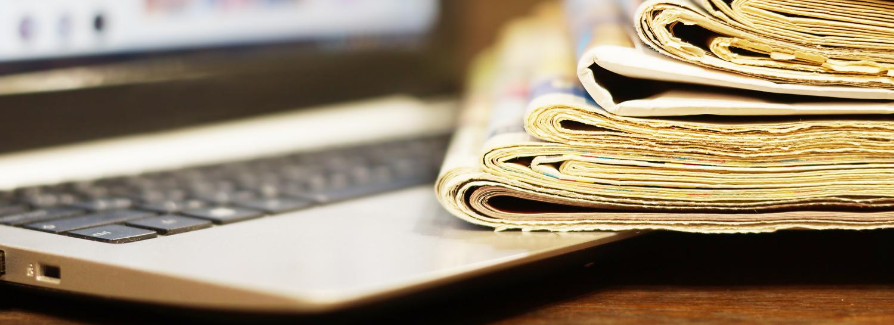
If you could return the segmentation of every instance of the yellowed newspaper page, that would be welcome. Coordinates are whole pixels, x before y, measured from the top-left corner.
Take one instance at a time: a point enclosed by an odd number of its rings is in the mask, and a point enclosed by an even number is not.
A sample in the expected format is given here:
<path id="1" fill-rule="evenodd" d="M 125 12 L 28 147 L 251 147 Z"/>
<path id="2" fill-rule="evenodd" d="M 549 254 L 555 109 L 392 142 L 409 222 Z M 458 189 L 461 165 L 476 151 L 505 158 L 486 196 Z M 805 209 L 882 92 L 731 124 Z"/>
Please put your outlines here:
<path id="1" fill-rule="evenodd" d="M 644 120 L 644 126 L 622 121 L 588 127 L 585 123 L 573 122 L 581 116 L 614 116 L 601 111 L 573 81 L 573 77 L 560 75 L 565 64 L 545 62 L 562 56 L 559 51 L 520 51 L 544 44 L 549 19 L 529 19 L 511 26 L 498 52 L 479 62 L 465 105 L 461 128 L 455 137 L 436 188 L 440 202 L 455 215 L 470 222 L 501 229 L 568 231 L 597 230 L 664 229 L 698 232 L 761 232 L 792 228 L 829 229 L 869 229 L 894 227 L 894 180 L 894 165 L 884 150 L 842 151 L 800 156 L 801 151 L 771 151 L 758 156 L 749 154 L 755 148 L 713 145 L 710 137 L 688 143 L 679 141 L 689 134 L 718 137 L 715 131 L 700 133 L 698 129 L 713 125 L 717 128 L 732 127 L 740 123 L 717 123 Z M 539 124 L 564 124 L 578 128 L 571 136 L 593 136 L 585 141 L 557 143 L 534 139 L 525 132 L 539 129 Z M 810 127 L 795 123 L 769 132 L 787 132 Z M 774 138 L 770 133 L 756 136 L 755 146 Z M 564 110 L 565 114 L 541 115 L 538 110 L 548 111 Z M 648 137 L 653 132 L 661 136 Z M 679 130 L 674 125 L 686 126 Z"/>
<path id="2" fill-rule="evenodd" d="M 718 9 L 723 1 L 710 1 L 714 5 L 678 0 L 655 0 L 643 2 L 639 0 L 566 0 L 567 21 L 572 26 L 582 82 L 598 101 L 601 95 L 592 79 L 607 79 L 605 72 L 630 78 L 728 88 L 733 102 L 752 95 L 740 90 L 779 94 L 823 97 L 818 99 L 768 97 L 766 101 L 757 98 L 747 102 L 749 109 L 719 110 L 721 115 L 844 114 L 865 113 L 891 113 L 890 101 L 894 99 L 889 64 L 892 52 L 876 48 L 836 47 L 777 40 L 778 35 L 762 34 L 767 28 L 765 23 L 747 25 L 739 22 L 757 18 L 750 14 L 735 19 L 724 16 L 727 11 L 755 11 L 773 13 L 753 6 L 765 6 L 770 2 L 782 5 L 773 9 L 792 12 L 798 5 L 785 5 L 797 1 L 732 1 L 733 9 Z M 784 105 L 792 102 L 821 103 L 827 97 L 877 101 L 862 104 L 837 102 L 823 107 Z M 653 115 L 693 115 L 701 109 L 696 106 L 685 112 L 675 109 L 656 109 Z M 645 116 L 649 114 L 642 105 L 618 110 L 620 114 Z M 721 96 L 706 96 L 714 100 L 725 98 L 723 90 L 703 89 L 702 93 L 718 92 Z M 777 104 L 768 110 L 758 107 L 764 102 Z M 692 100 L 685 92 L 676 98 Z M 613 112 L 612 106 L 600 101 L 601 105 Z M 821 60 L 817 51 L 829 57 Z M 823 19 L 813 18 L 821 27 Z M 585 75 L 590 67 L 595 72 Z M 828 6 L 836 6 L 838 0 Z M 774 44 L 768 49 L 765 44 Z"/>

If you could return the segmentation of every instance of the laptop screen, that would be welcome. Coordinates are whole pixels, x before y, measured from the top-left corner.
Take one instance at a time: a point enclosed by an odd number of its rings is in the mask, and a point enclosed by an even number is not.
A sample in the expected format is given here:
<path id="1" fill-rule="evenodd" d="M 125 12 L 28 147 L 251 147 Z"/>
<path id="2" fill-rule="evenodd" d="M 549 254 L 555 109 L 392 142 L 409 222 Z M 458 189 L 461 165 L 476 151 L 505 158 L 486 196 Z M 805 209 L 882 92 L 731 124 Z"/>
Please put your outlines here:
<path id="1" fill-rule="evenodd" d="M 311 106 L 399 93 L 421 95 L 444 91 L 452 86 L 451 69 L 444 69 L 447 51 L 439 50 L 442 7 L 447 3 L 436 0 L 42 0 L 38 1 L 0 0 L 0 153 L 140 133 L 160 131 Z"/>
<path id="2" fill-rule="evenodd" d="M 322 42 L 333 45 L 345 40 L 364 39 L 367 46 L 376 40 L 423 35 L 431 28 L 438 15 L 438 0 L 50 0 L 32 1 L 0 0 L 0 72 L 16 72 L 55 65 L 34 63 L 76 58 L 128 56 L 188 50 L 251 46 L 267 44 Z"/>

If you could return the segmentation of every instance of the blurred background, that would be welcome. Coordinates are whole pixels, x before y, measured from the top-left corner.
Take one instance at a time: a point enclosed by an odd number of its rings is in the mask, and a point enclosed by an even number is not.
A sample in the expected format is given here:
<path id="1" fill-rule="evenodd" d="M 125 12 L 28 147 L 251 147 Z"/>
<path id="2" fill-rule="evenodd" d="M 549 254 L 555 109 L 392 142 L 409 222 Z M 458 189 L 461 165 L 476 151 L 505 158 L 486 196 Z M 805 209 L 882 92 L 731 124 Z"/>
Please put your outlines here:
<path id="1" fill-rule="evenodd" d="M 540 1 L 406 0 L 54 0 L 32 1 L 0 0 L 0 95 L 0 153 L 129 134 L 159 131 L 202 123 L 215 122 L 309 106 L 395 94 L 407 94 L 424 97 L 459 95 L 466 68 L 477 52 L 493 44 L 501 24 L 526 13 Z"/>

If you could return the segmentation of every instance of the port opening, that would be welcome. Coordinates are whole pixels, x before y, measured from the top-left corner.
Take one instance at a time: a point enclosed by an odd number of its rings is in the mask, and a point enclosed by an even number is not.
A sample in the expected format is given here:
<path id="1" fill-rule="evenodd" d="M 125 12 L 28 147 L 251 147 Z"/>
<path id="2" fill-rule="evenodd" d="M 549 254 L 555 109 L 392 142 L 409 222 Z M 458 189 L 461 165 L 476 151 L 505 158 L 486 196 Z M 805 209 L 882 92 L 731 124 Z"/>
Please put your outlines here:
<path id="1" fill-rule="evenodd" d="M 0 276 L 6 275 L 5 274 L 5 252 L 2 250 L 0 250 Z"/>
<path id="2" fill-rule="evenodd" d="M 52 283 L 57 283 L 61 282 L 61 268 L 57 266 L 41 264 L 39 268 L 38 280 L 40 281 Z"/>

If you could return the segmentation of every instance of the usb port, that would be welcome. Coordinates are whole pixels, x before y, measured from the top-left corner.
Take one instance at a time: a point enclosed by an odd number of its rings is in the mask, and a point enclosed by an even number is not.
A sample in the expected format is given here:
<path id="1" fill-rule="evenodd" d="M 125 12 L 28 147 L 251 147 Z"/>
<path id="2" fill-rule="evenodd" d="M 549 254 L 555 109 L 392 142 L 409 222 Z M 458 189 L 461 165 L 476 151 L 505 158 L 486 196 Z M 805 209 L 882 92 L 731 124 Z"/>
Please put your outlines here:
<path id="1" fill-rule="evenodd" d="M 2 250 L 0 250 L 0 276 L 3 276 L 5 273 L 5 252 Z"/>
<path id="2" fill-rule="evenodd" d="M 61 268 L 57 266 L 43 264 L 39 264 L 39 271 L 37 279 L 39 281 L 57 284 L 61 282 Z"/>

